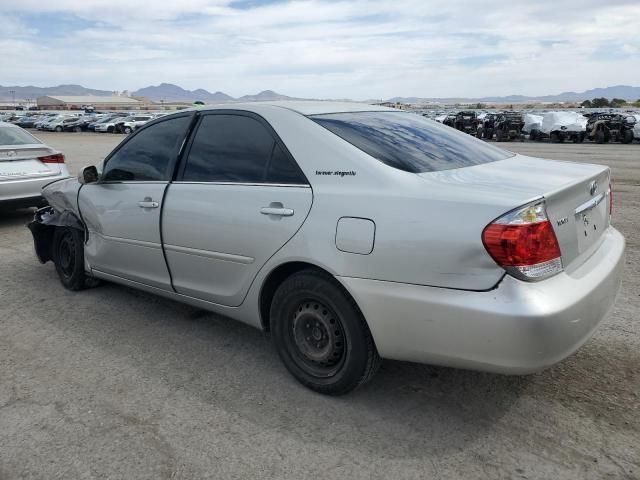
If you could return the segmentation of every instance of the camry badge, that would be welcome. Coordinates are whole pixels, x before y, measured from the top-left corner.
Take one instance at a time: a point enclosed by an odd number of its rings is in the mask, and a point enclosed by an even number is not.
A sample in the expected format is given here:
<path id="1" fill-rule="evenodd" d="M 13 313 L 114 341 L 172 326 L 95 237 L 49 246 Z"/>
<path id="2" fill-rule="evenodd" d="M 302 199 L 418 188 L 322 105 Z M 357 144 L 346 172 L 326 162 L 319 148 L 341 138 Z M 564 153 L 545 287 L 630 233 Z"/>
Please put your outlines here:
<path id="1" fill-rule="evenodd" d="M 590 183 L 589 188 L 590 195 L 593 196 L 597 190 L 598 186 L 598 184 L 596 180 L 595 180 Z"/>

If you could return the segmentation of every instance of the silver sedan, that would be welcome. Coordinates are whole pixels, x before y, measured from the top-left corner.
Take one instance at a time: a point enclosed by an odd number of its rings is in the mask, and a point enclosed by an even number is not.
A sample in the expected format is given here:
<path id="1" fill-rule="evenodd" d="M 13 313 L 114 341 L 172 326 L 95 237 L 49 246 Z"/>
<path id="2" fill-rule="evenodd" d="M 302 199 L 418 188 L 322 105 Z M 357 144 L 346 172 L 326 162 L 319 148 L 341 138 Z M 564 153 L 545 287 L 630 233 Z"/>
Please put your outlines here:
<path id="1" fill-rule="evenodd" d="M 0 122 L 0 206 L 7 207 L 17 207 L 40 206 L 45 203 L 42 196 L 42 187 L 48 183 L 69 176 L 64 160 L 64 155 L 56 150 L 46 145 L 25 130 L 13 124 Z"/>
<path id="2" fill-rule="evenodd" d="M 417 115 L 369 105 L 320 102 L 288 102 L 211 107 L 169 115 L 148 124 L 126 139 L 98 166 L 85 167 L 78 178 L 54 183 L 43 190 L 52 208 L 40 210 L 30 225 L 40 261 L 53 260 L 63 285 L 75 291 L 107 280 L 138 288 L 222 314 L 269 332 L 286 367 L 303 384 L 321 393 L 344 394 L 370 379 L 384 358 L 519 374 L 537 371 L 564 359 L 584 343 L 611 309 L 619 287 L 624 257 L 624 238 L 610 224 L 612 200 L 608 167 L 538 159 L 510 153 Z"/>

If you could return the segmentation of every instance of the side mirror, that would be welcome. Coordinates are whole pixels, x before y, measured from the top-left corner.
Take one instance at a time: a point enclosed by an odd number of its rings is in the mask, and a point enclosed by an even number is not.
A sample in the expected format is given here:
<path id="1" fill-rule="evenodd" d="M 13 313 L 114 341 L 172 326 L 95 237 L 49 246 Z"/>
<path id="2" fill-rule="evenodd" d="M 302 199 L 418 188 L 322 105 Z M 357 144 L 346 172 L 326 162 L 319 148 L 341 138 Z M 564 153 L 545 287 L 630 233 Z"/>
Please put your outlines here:
<path id="1" fill-rule="evenodd" d="M 85 184 L 94 183 L 98 181 L 99 177 L 98 171 L 96 167 L 92 165 L 93 166 L 86 166 L 81 169 L 78 175 L 78 180 L 80 184 Z"/>

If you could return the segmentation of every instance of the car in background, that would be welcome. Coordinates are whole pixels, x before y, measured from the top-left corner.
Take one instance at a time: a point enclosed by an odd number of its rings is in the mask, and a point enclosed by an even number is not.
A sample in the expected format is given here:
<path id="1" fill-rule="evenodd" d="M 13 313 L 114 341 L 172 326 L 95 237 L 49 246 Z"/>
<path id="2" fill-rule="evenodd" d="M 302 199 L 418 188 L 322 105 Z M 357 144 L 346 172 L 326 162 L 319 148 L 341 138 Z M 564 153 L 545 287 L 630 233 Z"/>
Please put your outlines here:
<path id="1" fill-rule="evenodd" d="M 111 120 L 120 116 L 121 115 L 115 114 L 99 114 L 94 117 L 94 118 L 87 126 L 87 130 L 91 131 L 95 131 L 95 129 L 98 124 L 107 122 Z"/>
<path id="2" fill-rule="evenodd" d="M 80 117 L 74 116 L 61 116 L 63 117 L 58 117 L 44 125 L 43 130 L 50 131 L 63 132 L 67 127 L 72 125 L 76 125 Z"/>
<path id="3" fill-rule="evenodd" d="M 108 121 L 96 123 L 94 129 L 95 132 L 104 133 L 116 133 L 116 126 L 118 122 L 123 121 L 128 116 L 121 116 L 123 115 L 111 118 Z"/>
<path id="4" fill-rule="evenodd" d="M 42 206 L 45 202 L 42 197 L 41 191 L 43 186 L 53 181 L 70 176 L 65 164 L 64 154 L 44 144 L 30 133 L 18 126 L 4 122 L 0 122 L 0 206 L 16 208 L 32 206 Z"/>
<path id="5" fill-rule="evenodd" d="M 94 119 L 94 117 L 90 115 L 84 115 L 79 117 L 74 121 L 63 122 L 63 130 L 65 131 L 80 132 L 88 130 L 88 126 Z"/>
<path id="6" fill-rule="evenodd" d="M 120 121 L 116 124 L 116 132 L 121 133 L 130 134 L 138 128 L 144 125 L 155 118 L 152 114 L 140 115 L 135 115 L 127 118 Z"/>
<path id="7" fill-rule="evenodd" d="M 201 108 L 161 117 L 130 134 L 98 167 L 86 166 L 77 177 L 54 183 L 43 189 L 51 207 L 38 211 L 30 226 L 40 262 L 52 260 L 63 286 L 77 291 L 103 280 L 124 284 L 222 314 L 269 332 L 284 365 L 301 383 L 318 392 L 337 395 L 348 392 L 372 378 L 383 358 L 515 374 L 531 373 L 553 365 L 576 351 L 593 333 L 614 305 L 623 270 L 625 239 L 611 224 L 611 173 L 606 166 L 534 158 L 505 151 L 469 135 L 411 113 L 363 104 L 323 102 L 277 102 Z"/>

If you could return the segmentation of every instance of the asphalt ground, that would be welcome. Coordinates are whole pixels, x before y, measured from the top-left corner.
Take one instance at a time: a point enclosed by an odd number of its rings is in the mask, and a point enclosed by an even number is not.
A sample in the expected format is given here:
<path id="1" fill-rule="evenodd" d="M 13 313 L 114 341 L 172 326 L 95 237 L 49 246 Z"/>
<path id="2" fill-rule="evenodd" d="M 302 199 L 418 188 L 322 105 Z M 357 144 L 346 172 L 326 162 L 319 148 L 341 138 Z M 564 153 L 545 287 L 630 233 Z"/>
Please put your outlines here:
<path id="1" fill-rule="evenodd" d="M 51 264 L 40 265 L 33 254 L 30 234 L 25 227 L 33 211 L 0 212 L 0 479 L 167 479 L 336 478 L 433 479 L 484 478 L 569 479 L 640 478 L 640 145 L 504 143 L 503 147 L 535 156 L 611 165 L 615 179 L 613 223 L 627 238 L 627 258 L 622 289 L 614 310 L 594 336 L 577 353 L 554 367 L 531 376 L 506 376 L 388 361 L 370 384 L 348 396 L 332 398 L 313 393 L 298 384 L 283 368 L 268 338 L 259 331 L 201 310 L 110 283 L 78 294 L 63 289 Z M 124 137 L 119 135 L 37 133 L 46 142 L 64 152 L 71 172 L 100 160 Z"/>

